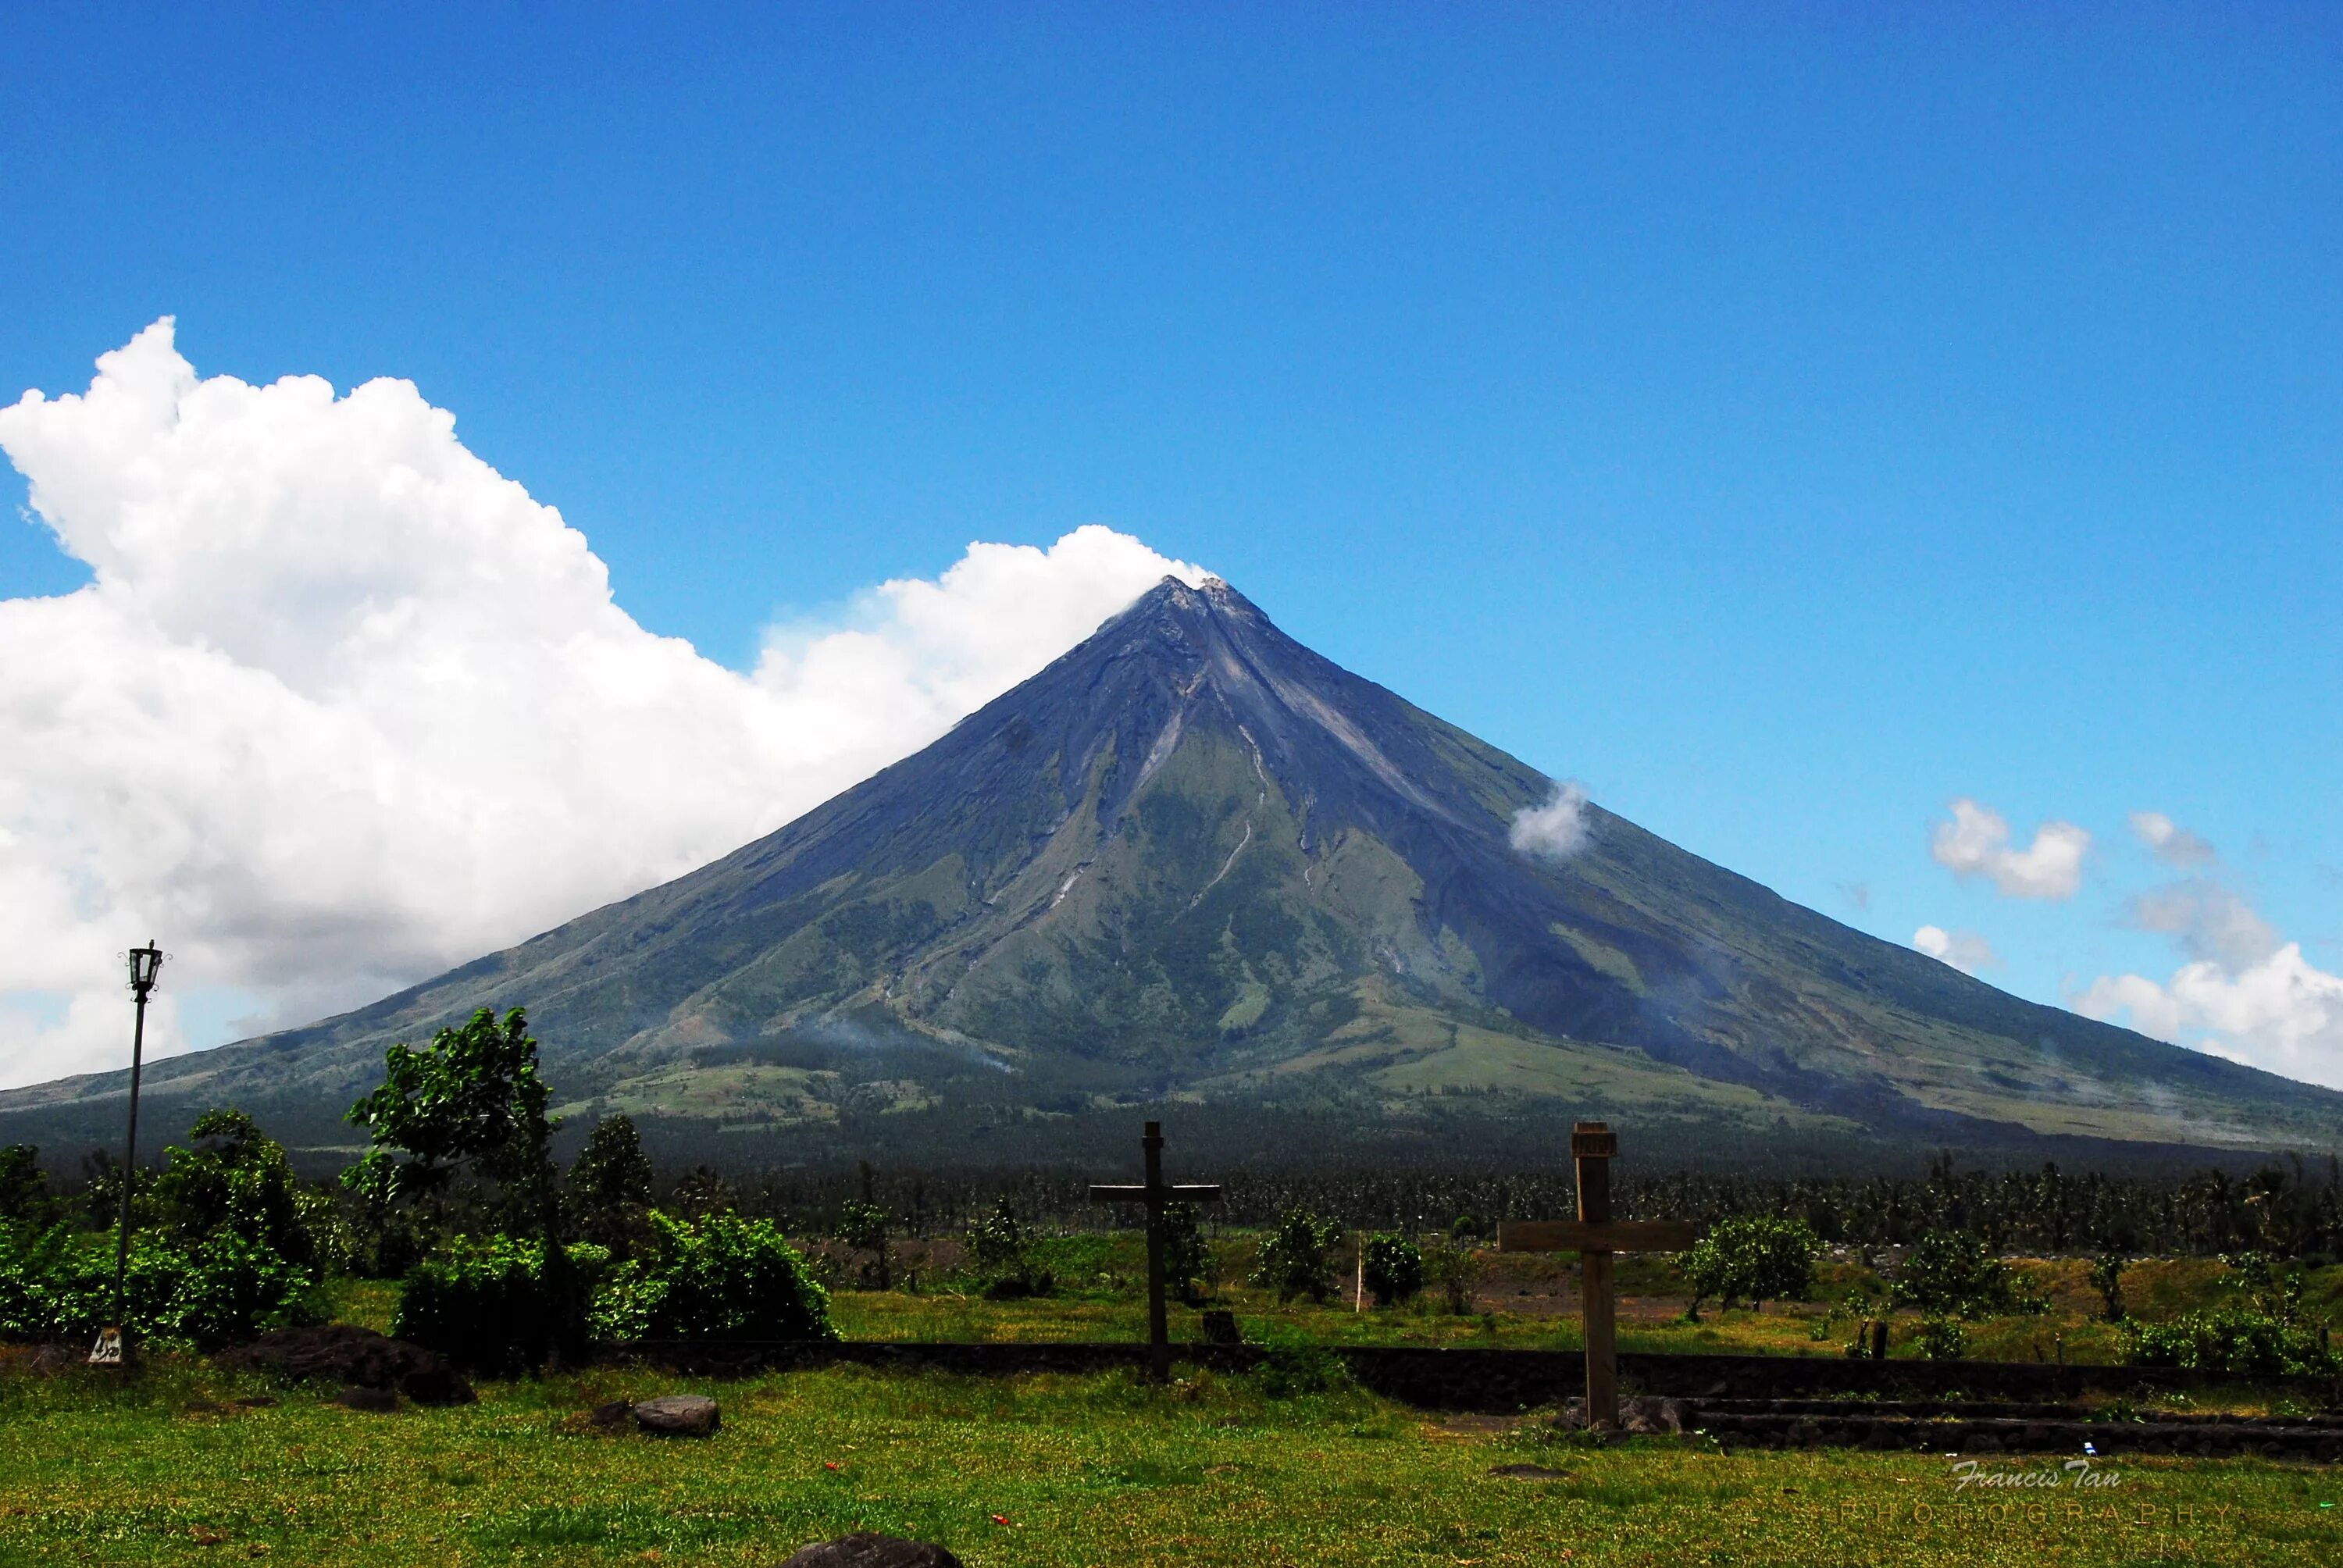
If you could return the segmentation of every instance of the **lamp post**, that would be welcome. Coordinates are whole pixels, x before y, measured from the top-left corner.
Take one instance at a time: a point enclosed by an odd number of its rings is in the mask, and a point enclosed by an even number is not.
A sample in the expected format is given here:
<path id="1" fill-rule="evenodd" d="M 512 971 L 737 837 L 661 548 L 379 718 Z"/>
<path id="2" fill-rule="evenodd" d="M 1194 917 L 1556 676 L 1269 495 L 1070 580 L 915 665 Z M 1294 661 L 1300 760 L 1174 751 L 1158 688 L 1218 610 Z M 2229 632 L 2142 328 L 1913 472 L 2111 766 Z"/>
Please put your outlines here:
<path id="1" fill-rule="evenodd" d="M 129 1090 L 128 1125 L 123 1174 L 122 1203 L 118 1228 L 113 1325 L 102 1330 L 89 1359 L 96 1364 L 123 1364 L 126 1360 L 126 1267 L 134 1194 L 138 1101 L 143 1055 L 144 1017 L 164 956 L 151 939 L 147 946 L 128 950 L 129 987 L 135 998 L 134 1050 Z"/>

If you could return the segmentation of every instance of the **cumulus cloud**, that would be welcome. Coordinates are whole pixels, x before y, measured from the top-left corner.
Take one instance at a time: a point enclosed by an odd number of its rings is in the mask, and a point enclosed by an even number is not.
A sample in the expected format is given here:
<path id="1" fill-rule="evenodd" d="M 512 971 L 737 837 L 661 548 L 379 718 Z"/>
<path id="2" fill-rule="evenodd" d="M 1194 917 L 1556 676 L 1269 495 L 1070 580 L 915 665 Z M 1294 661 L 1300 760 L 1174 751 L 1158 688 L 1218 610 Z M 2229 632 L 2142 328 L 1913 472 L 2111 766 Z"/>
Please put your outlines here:
<path id="1" fill-rule="evenodd" d="M 1528 857 L 1558 862 L 1568 859 L 1583 848 L 1590 832 L 1584 811 L 1589 799 L 1583 786 L 1574 780 L 1557 783 L 1545 805 L 1518 809 L 1513 819 L 1508 836 L 1513 849 Z"/>
<path id="2" fill-rule="evenodd" d="M 2126 919 L 2134 927 L 2167 935 L 2187 961 L 2163 983 L 2137 974 L 2099 977 L 2067 1000 L 2076 1011 L 2104 1020 L 2124 1020 L 2139 1031 L 2300 1080 L 2343 1088 L 2343 977 L 2319 970 L 2229 887 L 2200 877 L 2154 889 L 2128 900 Z"/>
<path id="3" fill-rule="evenodd" d="M 2210 842 L 2160 812 L 2136 811 L 2129 814 L 2129 825 L 2138 840 L 2166 864 L 2184 868 L 2214 864 L 2219 858 Z"/>
<path id="4" fill-rule="evenodd" d="M 163 319 L 102 359 L 86 393 L 0 407 L 0 447 L 29 481 L 34 511 L 95 580 L 62 597 L 0 601 L 0 1085 L 118 1062 L 125 1010 L 114 955 L 152 933 L 176 952 L 170 993 L 237 998 L 249 1028 L 281 1026 L 356 1004 L 707 861 L 775 827 L 938 736 L 960 716 L 1038 669 L 1167 573 L 1197 584 L 1205 573 L 1101 527 L 1080 528 L 1047 548 L 978 543 L 938 578 L 884 582 L 820 627 L 777 629 L 746 676 L 638 626 L 613 600 L 605 566 L 561 517 L 474 456 L 411 383 L 377 379 L 341 397 L 316 377 L 257 386 L 196 374 Z M 148 1020 L 158 1052 L 185 1046 L 176 1000 Z"/>
<path id="5" fill-rule="evenodd" d="M 1931 853 L 1936 860 L 1963 878 L 1986 876 L 2005 896 L 2046 900 L 2068 900 L 2078 890 L 2083 865 L 2092 842 L 2091 834 L 2078 826 L 2056 820 L 2041 823 L 2031 844 L 2022 850 L 2012 847 L 2009 824 L 2000 814 L 1966 798 L 1950 803 L 1951 820 L 1939 823 L 1932 834 Z"/>
<path id="6" fill-rule="evenodd" d="M 1967 974 L 1975 974 L 1981 969 L 1998 965 L 2002 960 L 1986 937 L 1968 931 L 1949 931 L 1934 925 L 1923 925 L 1915 932 L 1911 945 L 1917 950 Z"/>
<path id="7" fill-rule="evenodd" d="M 2258 961 L 2235 970 L 2212 959 L 2186 964 L 2162 985 L 2141 975 L 2102 976 L 2069 1000 L 2075 1011 L 2107 1021 L 2124 1018 L 2139 1031 L 2302 1081 L 2343 1089 L 2343 977 L 2319 970 L 2307 960 L 2298 943 L 2288 942 Z"/>

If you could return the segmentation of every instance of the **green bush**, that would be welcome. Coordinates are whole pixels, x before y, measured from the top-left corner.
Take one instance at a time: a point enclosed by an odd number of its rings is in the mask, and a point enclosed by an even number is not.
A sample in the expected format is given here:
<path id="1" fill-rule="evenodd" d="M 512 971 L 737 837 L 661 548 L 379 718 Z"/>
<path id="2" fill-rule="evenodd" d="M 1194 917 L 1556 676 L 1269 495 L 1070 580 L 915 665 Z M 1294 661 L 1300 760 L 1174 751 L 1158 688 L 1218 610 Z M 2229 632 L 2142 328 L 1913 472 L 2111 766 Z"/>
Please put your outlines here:
<path id="1" fill-rule="evenodd" d="M 315 1272 L 234 1231 L 223 1231 L 190 1245 L 160 1235 L 134 1236 L 125 1279 L 124 1326 L 137 1337 L 189 1342 L 206 1350 L 250 1339 L 271 1328 L 321 1321 L 319 1292 Z M 0 1226 L 0 1339 L 23 1341 L 82 1340 L 114 1321 L 115 1237 L 57 1225 L 42 1229 Z"/>
<path id="2" fill-rule="evenodd" d="M 1997 1312 L 2040 1312 L 2048 1304 L 2030 1288 L 2024 1278 L 1990 1252 L 1982 1239 L 1971 1232 L 1937 1231 L 1922 1235 L 1905 1260 L 1895 1279 L 1896 1302 L 1916 1307 L 1928 1316 L 1972 1320 Z"/>
<path id="3" fill-rule="evenodd" d="M 1969 1351 L 1966 1329 L 1958 1320 L 1935 1315 L 1923 1321 L 1916 1337 L 1916 1342 L 1923 1357 L 1934 1360 L 1957 1360 L 1965 1358 Z"/>
<path id="4" fill-rule="evenodd" d="M 1333 1290 L 1333 1253 L 1342 1233 L 1339 1226 L 1302 1209 L 1288 1210 L 1259 1246 L 1249 1279 L 1256 1286 L 1274 1291 L 1282 1303 L 1303 1295 L 1322 1304 Z"/>
<path id="5" fill-rule="evenodd" d="M 1379 1232 L 1366 1241 L 1363 1262 L 1363 1281 L 1379 1306 L 1390 1306 L 1416 1296 L 1423 1289 L 1425 1273 L 1424 1257 L 1417 1246 L 1401 1235 Z"/>
<path id="6" fill-rule="evenodd" d="M 970 1224 L 965 1235 L 969 1263 L 980 1279 L 987 1299 L 1006 1300 L 1047 1295 L 1056 1288 L 1054 1275 L 1036 1266 L 1031 1252 L 1031 1240 L 1029 1229 L 1020 1223 L 1007 1201 L 999 1201 L 990 1211 Z"/>
<path id="7" fill-rule="evenodd" d="M 1714 1296 L 1728 1308 L 1743 1298 L 1761 1305 L 1765 1300 L 1805 1299 L 1812 1293 L 1819 1241 L 1805 1221 L 1769 1216 L 1752 1216 L 1719 1221 L 1684 1258 L 1681 1268 L 1694 1292 L 1685 1315 L 1696 1322 L 1701 1302 Z"/>
<path id="8" fill-rule="evenodd" d="M 617 1268 L 597 1293 L 592 1321 L 598 1334 L 613 1339 L 703 1340 L 833 1340 L 839 1337 L 828 1316 L 829 1297 L 776 1225 L 726 1211 L 688 1222 L 655 1211 L 649 1217 L 653 1240 L 647 1254 Z"/>
<path id="9" fill-rule="evenodd" d="M 2332 1375 L 2343 1367 L 2312 1331 L 2290 1325 L 2268 1313 L 2235 1309 L 2190 1312 L 2164 1323 L 2125 1322 L 2122 1332 L 2124 1359 L 2127 1364 L 2200 1370 L 2240 1376 Z"/>
<path id="10" fill-rule="evenodd" d="M 556 1312 L 545 1282 L 542 1244 L 500 1234 L 483 1239 L 460 1237 L 410 1268 L 404 1280 L 390 1327 L 393 1336 L 435 1350 L 467 1370 L 490 1375 L 508 1375 L 543 1365 L 554 1351 Z"/>

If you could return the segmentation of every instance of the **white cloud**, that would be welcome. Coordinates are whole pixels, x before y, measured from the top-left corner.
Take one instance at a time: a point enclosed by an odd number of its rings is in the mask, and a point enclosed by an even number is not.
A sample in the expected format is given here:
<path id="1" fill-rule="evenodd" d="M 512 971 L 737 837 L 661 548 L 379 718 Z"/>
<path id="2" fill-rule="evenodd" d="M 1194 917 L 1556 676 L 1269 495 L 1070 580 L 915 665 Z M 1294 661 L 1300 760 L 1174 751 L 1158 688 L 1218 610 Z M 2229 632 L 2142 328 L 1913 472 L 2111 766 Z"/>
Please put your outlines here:
<path id="1" fill-rule="evenodd" d="M 0 407 L 0 447 L 30 481 L 34 509 L 96 580 L 62 597 L 0 603 L 0 1085 L 119 1062 L 127 1012 L 114 955 L 152 934 L 176 955 L 165 994 L 257 999 L 252 1028 L 297 1022 L 376 996 L 705 862 L 775 827 L 934 738 L 973 708 L 1035 671 L 1168 572 L 1197 583 L 1205 574 L 1101 527 L 1080 528 L 1049 548 L 979 543 L 939 578 L 880 584 L 829 628 L 775 632 L 753 676 L 736 673 L 640 628 L 613 602 L 604 565 L 559 516 L 473 456 L 409 382 L 378 379 L 341 397 L 315 377 L 260 386 L 198 375 L 176 351 L 167 317 L 102 359 L 87 394 Z M 185 1047 L 176 1008 L 148 1020 L 157 1053 Z"/>
<path id="2" fill-rule="evenodd" d="M 2071 898 L 2078 890 L 2082 868 L 2093 839 L 2085 829 L 2062 821 L 2046 821 L 2037 829 L 2033 843 L 2023 850 L 2010 848 L 2010 827 L 2002 815 L 1968 798 L 1951 802 L 1952 820 L 1937 824 L 1931 839 L 1932 858 L 1961 877 L 1986 876 L 2005 896 L 2057 900 Z"/>
<path id="3" fill-rule="evenodd" d="M 2002 960 L 1987 938 L 1975 932 L 1949 931 L 1934 925 L 1923 925 L 1914 933 L 1911 945 L 1917 950 L 1967 974 L 1975 974 L 1981 969 L 1999 965 Z"/>
<path id="4" fill-rule="evenodd" d="M 2258 961 L 2234 970 L 2209 958 L 2185 965 L 2162 985 L 2137 974 L 2100 978 L 2069 1000 L 2075 1011 L 2109 1021 L 2128 1013 L 2130 1026 L 2147 1034 L 2306 1081 L 2343 1089 L 2343 977 L 2318 970 L 2304 959 L 2299 943 L 2288 942 Z"/>
<path id="5" fill-rule="evenodd" d="M 2128 820 L 2135 836 L 2160 859 L 2177 868 L 2208 865 L 2217 861 L 2217 854 L 2211 843 L 2163 813 L 2149 811 L 2130 812 Z"/>
<path id="6" fill-rule="evenodd" d="M 1520 809 L 1513 819 L 1508 839 L 1518 853 L 1555 862 L 1567 859 L 1584 847 L 1590 830 L 1584 815 L 1588 798 L 1584 787 L 1574 780 L 1557 783 L 1544 806 Z"/>

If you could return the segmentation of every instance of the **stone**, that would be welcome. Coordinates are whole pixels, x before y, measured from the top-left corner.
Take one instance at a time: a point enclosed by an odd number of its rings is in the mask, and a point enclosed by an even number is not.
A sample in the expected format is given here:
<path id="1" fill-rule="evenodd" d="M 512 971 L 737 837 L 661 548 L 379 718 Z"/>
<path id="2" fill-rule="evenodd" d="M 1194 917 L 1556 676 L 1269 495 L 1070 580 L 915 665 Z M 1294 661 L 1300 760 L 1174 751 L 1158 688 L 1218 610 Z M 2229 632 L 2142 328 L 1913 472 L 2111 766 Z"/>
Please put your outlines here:
<path id="1" fill-rule="evenodd" d="M 1620 1408 L 1622 1430 L 1630 1433 L 1681 1433 L 1694 1425 L 1696 1419 L 1695 1408 L 1686 1400 L 1642 1394 L 1623 1400 Z"/>
<path id="2" fill-rule="evenodd" d="M 1233 1312 L 1227 1309 L 1210 1309 L 1201 1314 L 1201 1328 L 1204 1342 L 1218 1345 L 1234 1345 L 1242 1342 L 1240 1330 Z"/>
<path id="3" fill-rule="evenodd" d="M 871 1533 L 860 1533 L 805 1546 L 780 1563 L 778 1568 L 963 1568 L 956 1555 L 940 1545 Z"/>
<path id="4" fill-rule="evenodd" d="M 399 1407 L 398 1394 L 393 1390 L 354 1385 L 343 1389 L 332 1402 L 352 1410 L 377 1412 L 395 1412 Z"/>
<path id="5" fill-rule="evenodd" d="M 661 1396 L 635 1404 L 631 1412 L 641 1430 L 659 1435 L 703 1436 L 714 1432 L 720 1423 L 718 1402 L 706 1396 L 681 1394 Z"/>
<path id="6" fill-rule="evenodd" d="M 601 1429 L 611 1429 L 623 1424 L 633 1412 L 634 1407 L 631 1402 L 621 1399 L 598 1404 L 587 1413 L 587 1421 L 591 1426 Z"/>
<path id="7" fill-rule="evenodd" d="M 1503 1478 L 1531 1480 L 1564 1480 L 1569 1478 L 1567 1473 L 1531 1463 L 1512 1463 L 1493 1467 L 1490 1474 Z"/>

